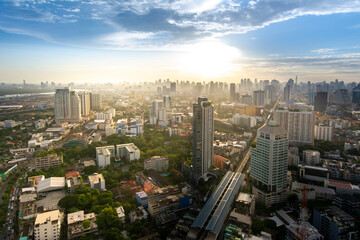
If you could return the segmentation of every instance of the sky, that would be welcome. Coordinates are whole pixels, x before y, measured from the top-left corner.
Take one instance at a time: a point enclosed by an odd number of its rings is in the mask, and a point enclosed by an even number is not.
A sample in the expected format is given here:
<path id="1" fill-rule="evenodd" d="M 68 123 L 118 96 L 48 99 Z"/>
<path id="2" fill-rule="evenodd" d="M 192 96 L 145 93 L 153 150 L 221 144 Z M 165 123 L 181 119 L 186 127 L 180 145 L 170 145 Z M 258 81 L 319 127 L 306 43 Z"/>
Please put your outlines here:
<path id="1" fill-rule="evenodd" d="M 38 83 L 42 81 L 65 83 L 71 82 L 80 83 L 135 82 L 153 81 L 160 79 L 199 81 L 218 81 L 239 82 L 241 78 L 273 79 L 285 81 L 296 76 L 303 82 L 331 81 L 337 79 L 347 82 L 360 82 L 360 0 L 352 0 L 212 0 L 69 0 L 65 1 L 45 0 L 0 0 L 0 82 L 19 83 L 24 79 L 29 83 Z"/>

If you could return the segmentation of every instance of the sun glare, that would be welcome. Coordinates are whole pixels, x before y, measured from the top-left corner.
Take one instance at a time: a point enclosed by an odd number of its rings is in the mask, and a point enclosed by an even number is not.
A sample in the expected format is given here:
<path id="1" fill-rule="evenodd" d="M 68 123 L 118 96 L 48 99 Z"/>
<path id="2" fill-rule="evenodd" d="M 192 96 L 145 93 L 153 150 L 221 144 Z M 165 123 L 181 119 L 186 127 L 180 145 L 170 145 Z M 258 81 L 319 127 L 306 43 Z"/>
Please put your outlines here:
<path id="1" fill-rule="evenodd" d="M 209 41 L 207 42 L 203 42 L 192 45 L 185 48 L 185 52 L 181 59 L 180 70 L 186 72 L 194 74 L 204 78 L 214 78 L 226 76 L 231 75 L 233 71 L 240 71 L 239 66 L 233 62 L 240 57 L 240 51 L 236 48 L 232 47 L 216 41 Z"/>

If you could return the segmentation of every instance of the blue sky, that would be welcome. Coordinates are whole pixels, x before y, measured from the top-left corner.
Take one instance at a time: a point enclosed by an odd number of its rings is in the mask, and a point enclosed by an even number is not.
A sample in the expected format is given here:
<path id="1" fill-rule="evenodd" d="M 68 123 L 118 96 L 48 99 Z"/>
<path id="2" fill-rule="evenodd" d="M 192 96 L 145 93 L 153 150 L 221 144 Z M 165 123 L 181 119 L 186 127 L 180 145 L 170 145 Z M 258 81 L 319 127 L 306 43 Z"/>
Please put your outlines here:
<path id="1" fill-rule="evenodd" d="M 318 81 L 340 79 L 348 82 L 360 80 L 360 2 L 355 0 L 280 0 L 274 1 L 268 0 L 246 1 L 232 0 L 228 1 L 214 0 L 154 0 L 150 1 L 136 0 L 89 0 L 53 1 L 49 0 L 17 1 L 0 1 L 0 82 L 21 82 L 24 78 L 29 82 L 51 81 L 60 82 L 88 82 L 151 81 L 161 78 L 201 81 L 220 80 L 235 82 L 244 77 L 263 79 L 276 79 L 283 81 L 298 74 L 300 81 Z"/>

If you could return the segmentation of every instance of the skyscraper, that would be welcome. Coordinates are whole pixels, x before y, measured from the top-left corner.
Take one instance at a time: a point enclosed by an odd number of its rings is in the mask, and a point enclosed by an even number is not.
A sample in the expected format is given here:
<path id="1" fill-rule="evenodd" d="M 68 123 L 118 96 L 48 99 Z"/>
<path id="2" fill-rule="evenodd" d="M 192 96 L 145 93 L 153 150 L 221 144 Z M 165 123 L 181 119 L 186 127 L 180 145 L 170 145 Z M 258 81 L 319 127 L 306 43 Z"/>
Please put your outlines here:
<path id="1" fill-rule="evenodd" d="M 314 133 L 315 119 L 315 115 L 313 111 L 308 111 L 302 110 L 304 111 L 294 110 L 276 110 L 275 115 L 275 119 L 288 133 L 288 139 L 290 144 L 295 145 L 314 145 Z"/>
<path id="2" fill-rule="evenodd" d="M 286 130 L 274 121 L 272 121 L 258 130 L 257 135 L 257 142 L 256 147 L 251 149 L 251 160 L 250 175 L 253 179 L 255 183 L 253 187 L 253 194 L 255 195 L 256 199 L 268 206 L 286 201 L 287 174 L 288 152 L 288 139 Z"/>
<path id="3" fill-rule="evenodd" d="M 91 110 L 98 110 L 102 109 L 102 96 L 103 95 L 99 94 L 92 93 L 90 98 L 91 102 Z"/>
<path id="4" fill-rule="evenodd" d="M 214 110 L 212 105 L 207 98 L 203 97 L 199 97 L 198 102 L 193 105 L 193 163 L 193 169 L 197 182 L 201 177 L 207 182 L 207 177 L 208 169 L 212 166 L 214 151 L 213 147 L 214 133 L 214 115 L 213 117 Z"/>
<path id="5" fill-rule="evenodd" d="M 328 93 L 326 92 L 317 92 L 317 93 L 314 100 L 314 111 L 319 112 L 324 112 L 326 110 L 327 104 Z"/>
<path id="6" fill-rule="evenodd" d="M 171 109 L 171 97 L 167 95 L 166 95 L 164 96 L 163 97 L 163 104 L 165 109 Z"/>
<path id="7" fill-rule="evenodd" d="M 71 90 L 71 88 L 65 88 L 63 89 L 56 89 L 55 95 L 54 106 L 55 120 L 59 122 L 77 122 L 81 121 L 81 101 L 77 93 L 76 92 Z"/>
<path id="8" fill-rule="evenodd" d="M 260 106 L 264 106 L 265 104 L 265 92 L 261 90 L 257 90 L 253 92 L 253 99 L 254 105 Z"/>
<path id="9" fill-rule="evenodd" d="M 159 119 L 159 110 L 163 108 L 163 102 L 164 101 L 155 99 L 155 100 L 152 101 L 152 105 L 151 105 L 149 110 L 150 124 L 155 125 L 156 125 Z"/>
<path id="10" fill-rule="evenodd" d="M 172 93 L 176 93 L 176 82 L 171 82 L 170 87 L 170 92 Z"/>
<path id="11" fill-rule="evenodd" d="M 90 92 L 82 92 L 78 94 L 80 95 L 79 96 L 81 101 L 81 115 L 84 116 L 88 116 L 90 112 L 91 106 L 90 107 L 91 101 L 91 97 Z"/>
<path id="12" fill-rule="evenodd" d="M 231 83 L 230 86 L 230 99 L 231 101 L 235 101 L 235 83 Z"/>

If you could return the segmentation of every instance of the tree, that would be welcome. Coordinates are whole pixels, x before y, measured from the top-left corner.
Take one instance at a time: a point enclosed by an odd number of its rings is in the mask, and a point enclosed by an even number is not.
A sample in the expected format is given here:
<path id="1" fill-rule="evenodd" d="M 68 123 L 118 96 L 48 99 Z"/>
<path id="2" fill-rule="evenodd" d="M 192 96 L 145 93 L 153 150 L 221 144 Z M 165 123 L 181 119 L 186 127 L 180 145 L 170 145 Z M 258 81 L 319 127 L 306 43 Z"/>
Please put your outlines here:
<path id="1" fill-rule="evenodd" d="M 82 224 L 82 225 L 84 229 L 88 229 L 91 225 L 91 221 L 87 219 L 83 221 Z"/>

